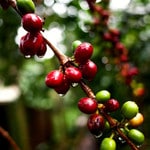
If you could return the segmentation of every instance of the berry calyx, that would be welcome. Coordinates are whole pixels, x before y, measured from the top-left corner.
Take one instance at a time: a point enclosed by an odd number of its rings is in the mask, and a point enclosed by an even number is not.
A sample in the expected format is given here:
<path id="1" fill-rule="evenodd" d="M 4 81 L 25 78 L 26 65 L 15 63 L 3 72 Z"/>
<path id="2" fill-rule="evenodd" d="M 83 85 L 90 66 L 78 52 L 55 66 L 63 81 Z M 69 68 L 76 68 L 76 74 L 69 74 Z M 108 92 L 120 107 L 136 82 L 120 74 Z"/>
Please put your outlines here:
<path id="1" fill-rule="evenodd" d="M 121 111 L 124 117 L 128 119 L 130 119 L 136 116 L 139 111 L 139 107 L 138 106 L 135 102 L 131 101 L 128 101 L 124 103 L 121 109 Z"/>
<path id="2" fill-rule="evenodd" d="M 79 66 L 81 67 L 79 67 L 82 73 L 83 77 L 84 78 L 88 80 L 92 80 L 95 76 L 97 72 L 97 67 L 95 63 L 93 61 L 89 60 L 84 64 Z"/>
<path id="3" fill-rule="evenodd" d="M 70 82 L 75 83 L 81 82 L 80 81 L 82 77 L 82 74 L 80 70 L 77 68 L 72 66 L 67 68 L 66 67 L 65 72 L 66 77 Z"/>
<path id="4" fill-rule="evenodd" d="M 116 111 L 119 107 L 120 105 L 118 101 L 118 100 L 115 99 L 111 99 L 109 100 L 104 103 L 105 107 L 105 111 L 110 112 Z"/>
<path id="5" fill-rule="evenodd" d="M 92 98 L 86 97 L 84 97 L 80 99 L 78 103 L 78 108 L 83 112 L 87 114 L 91 114 L 96 112 L 98 104 L 96 100 Z"/>
<path id="6" fill-rule="evenodd" d="M 56 87 L 57 87 L 61 85 L 62 84 L 64 79 L 64 75 L 61 71 L 57 70 L 52 70 L 54 71 L 49 72 L 46 77 L 45 80 L 45 82 L 48 87 L 53 87 L 51 88 Z"/>
<path id="7" fill-rule="evenodd" d="M 100 115 L 98 114 L 92 114 L 89 118 L 87 124 L 89 130 L 92 134 L 97 135 L 102 134 L 100 133 L 104 130 L 105 124 L 104 118 Z"/>
<path id="8" fill-rule="evenodd" d="M 83 43 L 82 43 L 75 49 L 74 54 L 75 59 L 79 64 L 83 64 L 87 62 L 86 61 L 92 56 L 93 50 L 93 46 L 89 43 L 85 42 Z"/>
<path id="9" fill-rule="evenodd" d="M 34 13 L 35 9 L 35 6 L 33 1 L 31 0 L 17 0 L 17 6 L 19 10 L 23 15 L 29 13 Z"/>
<path id="10" fill-rule="evenodd" d="M 139 145 L 143 144 L 145 138 L 143 133 L 140 131 L 136 129 L 132 129 L 128 132 L 128 136 L 135 144 Z"/>
<path id="11" fill-rule="evenodd" d="M 104 138 L 101 143 L 100 148 L 100 150 L 116 150 L 116 143 L 114 139 L 110 138 Z"/>
<path id="12" fill-rule="evenodd" d="M 111 95 L 109 91 L 105 90 L 102 90 L 96 93 L 96 98 L 98 101 L 103 103 L 104 102 L 105 102 L 110 99 Z"/>
<path id="13" fill-rule="evenodd" d="M 38 31 L 42 30 L 43 22 L 43 20 L 37 15 L 33 13 L 29 13 L 25 14 L 22 18 L 22 24 L 23 28 L 29 32 L 33 33 L 40 32 Z"/>

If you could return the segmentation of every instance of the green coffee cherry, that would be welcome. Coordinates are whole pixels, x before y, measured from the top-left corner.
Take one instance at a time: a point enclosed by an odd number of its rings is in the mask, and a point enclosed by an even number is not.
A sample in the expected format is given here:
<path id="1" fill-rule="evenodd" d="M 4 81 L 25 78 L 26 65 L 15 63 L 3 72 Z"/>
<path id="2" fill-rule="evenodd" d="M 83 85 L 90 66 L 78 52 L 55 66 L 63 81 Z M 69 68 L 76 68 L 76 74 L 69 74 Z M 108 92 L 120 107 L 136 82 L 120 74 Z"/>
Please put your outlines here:
<path id="1" fill-rule="evenodd" d="M 27 13 L 34 13 L 35 9 L 35 6 L 32 0 L 17 0 L 17 6 L 19 10 L 23 15 Z"/>
<path id="2" fill-rule="evenodd" d="M 111 95 L 109 91 L 105 90 L 102 90 L 96 93 L 96 98 L 99 102 L 103 102 L 102 103 L 107 101 L 108 100 L 109 100 Z"/>
<path id="3" fill-rule="evenodd" d="M 116 143 L 114 139 L 110 138 L 104 138 L 102 141 L 101 145 L 100 146 L 100 150 L 116 150 Z"/>
<path id="4" fill-rule="evenodd" d="M 78 40 L 74 40 L 76 41 L 73 41 L 72 46 L 73 52 L 82 42 Z"/>
<path id="5" fill-rule="evenodd" d="M 123 115 L 126 119 L 130 119 L 136 116 L 136 115 L 139 111 L 139 107 L 138 106 L 135 102 L 131 101 L 128 101 L 124 103 L 121 109 L 121 111 Z"/>
<path id="6" fill-rule="evenodd" d="M 143 143 L 145 138 L 143 133 L 140 131 L 136 129 L 132 129 L 128 132 L 128 136 L 135 144 L 140 145 Z"/>

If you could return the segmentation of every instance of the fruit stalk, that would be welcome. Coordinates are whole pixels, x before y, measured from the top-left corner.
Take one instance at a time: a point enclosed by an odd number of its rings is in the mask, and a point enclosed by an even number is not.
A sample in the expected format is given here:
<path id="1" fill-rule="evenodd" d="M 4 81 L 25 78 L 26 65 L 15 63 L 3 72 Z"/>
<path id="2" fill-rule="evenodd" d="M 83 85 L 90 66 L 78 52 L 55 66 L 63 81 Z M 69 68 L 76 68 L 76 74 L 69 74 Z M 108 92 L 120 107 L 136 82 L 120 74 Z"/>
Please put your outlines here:
<path id="1" fill-rule="evenodd" d="M 20 150 L 20 149 L 12 138 L 6 130 L 4 130 L 1 126 L 0 128 L 0 133 L 10 144 L 14 150 Z"/>

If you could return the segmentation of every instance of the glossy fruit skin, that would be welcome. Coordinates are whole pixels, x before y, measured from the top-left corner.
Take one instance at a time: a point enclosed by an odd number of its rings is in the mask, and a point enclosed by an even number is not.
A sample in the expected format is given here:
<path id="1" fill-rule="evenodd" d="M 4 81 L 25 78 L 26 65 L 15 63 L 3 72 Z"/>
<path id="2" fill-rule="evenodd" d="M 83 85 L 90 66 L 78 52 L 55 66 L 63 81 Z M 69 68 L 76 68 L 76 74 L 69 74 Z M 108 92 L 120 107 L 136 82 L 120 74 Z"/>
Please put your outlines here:
<path id="1" fill-rule="evenodd" d="M 130 119 L 136 116 L 139 111 L 138 105 L 134 102 L 132 101 L 129 101 L 125 102 L 122 106 L 121 111 L 124 117 L 128 119 Z"/>
<path id="2" fill-rule="evenodd" d="M 96 112 L 98 105 L 97 101 L 95 99 L 87 97 L 84 97 L 80 99 L 78 103 L 78 107 L 80 110 L 81 111 L 87 114 L 91 114 Z"/>
<path id="3" fill-rule="evenodd" d="M 67 79 L 65 75 L 64 76 L 63 81 L 59 86 L 55 87 L 54 88 L 54 89 L 58 94 L 63 95 L 67 93 L 70 87 L 70 83 Z"/>
<path id="4" fill-rule="evenodd" d="M 144 119 L 143 115 L 141 113 L 137 113 L 137 115 L 133 118 L 129 120 L 129 125 L 133 127 L 137 127 L 141 125 L 143 123 Z"/>
<path id="5" fill-rule="evenodd" d="M 118 109 L 120 105 L 118 101 L 119 100 L 113 99 L 111 99 L 109 100 L 104 103 L 105 109 L 105 111 L 110 112 L 112 112 L 118 110 Z"/>
<path id="6" fill-rule="evenodd" d="M 87 124 L 89 130 L 92 134 L 97 135 L 102 134 L 100 133 L 104 130 L 105 124 L 104 118 L 100 115 L 98 114 L 92 114 L 89 118 Z"/>
<path id="7" fill-rule="evenodd" d="M 92 56 L 93 50 L 93 46 L 89 43 L 85 42 L 83 43 L 82 43 L 75 49 L 74 54 L 75 59 L 79 64 L 83 64 L 87 62 L 87 60 Z"/>
<path id="8" fill-rule="evenodd" d="M 61 71 L 57 70 L 52 70 L 54 71 L 49 72 L 46 77 L 45 80 L 45 82 L 48 87 L 53 87 L 51 88 L 56 87 L 57 87 L 61 85 L 63 83 L 64 77 L 63 73 Z"/>
<path id="9" fill-rule="evenodd" d="M 77 68 L 72 66 L 67 68 L 66 67 L 65 72 L 66 77 L 70 82 L 75 83 L 81 82 L 80 81 L 82 77 L 82 74 L 80 70 Z"/>
<path id="10" fill-rule="evenodd" d="M 116 143 L 114 139 L 108 138 L 104 138 L 102 141 L 101 145 L 100 146 L 100 150 L 116 150 Z"/>
<path id="11" fill-rule="evenodd" d="M 98 101 L 103 103 L 104 102 L 105 102 L 110 99 L 111 95 L 109 91 L 105 90 L 102 90 L 96 93 L 96 98 Z"/>
<path id="12" fill-rule="evenodd" d="M 35 11 L 35 6 L 33 1 L 31 0 L 17 0 L 17 6 L 19 10 L 23 15 L 29 13 L 34 13 Z"/>
<path id="13" fill-rule="evenodd" d="M 143 143 L 145 139 L 144 134 L 140 131 L 136 129 L 132 129 L 128 132 L 128 136 L 135 144 L 139 145 L 143 144 Z"/>
<path id="14" fill-rule="evenodd" d="M 39 57 L 43 57 L 45 54 L 47 50 L 47 47 L 45 42 L 43 41 L 40 48 L 38 49 L 36 55 Z"/>
<path id="15" fill-rule="evenodd" d="M 93 61 L 89 60 L 84 64 L 79 66 L 81 67 L 79 67 L 82 73 L 83 77 L 84 78 L 90 81 L 90 80 L 94 79 L 95 76 L 97 72 L 97 66 Z"/>
<path id="16" fill-rule="evenodd" d="M 28 32 L 26 35 L 21 38 L 20 43 L 20 51 L 25 57 L 28 56 L 34 56 L 37 52 L 37 50 L 41 48 L 41 44 L 43 43 L 43 38 L 41 34 L 40 33 L 34 34 L 34 35 Z"/>
<path id="17" fill-rule="evenodd" d="M 38 31 L 42 30 L 43 22 L 43 20 L 37 15 L 33 13 L 29 13 L 25 14 L 22 18 L 22 25 L 25 30 L 29 32 L 33 33 L 40 32 Z"/>

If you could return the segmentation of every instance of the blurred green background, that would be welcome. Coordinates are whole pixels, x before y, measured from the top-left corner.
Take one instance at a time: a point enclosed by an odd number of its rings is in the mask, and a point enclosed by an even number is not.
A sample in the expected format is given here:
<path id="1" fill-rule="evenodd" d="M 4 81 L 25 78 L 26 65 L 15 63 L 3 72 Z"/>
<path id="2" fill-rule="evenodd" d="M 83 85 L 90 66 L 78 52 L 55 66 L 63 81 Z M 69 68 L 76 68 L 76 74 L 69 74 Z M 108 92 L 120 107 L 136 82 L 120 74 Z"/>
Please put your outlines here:
<path id="1" fill-rule="evenodd" d="M 46 75 L 50 71 L 59 67 L 59 63 L 49 48 L 45 58 L 37 58 L 25 59 L 20 53 L 18 47 L 19 39 L 25 32 L 21 27 L 21 18 L 13 9 L 3 10 L 0 6 L 0 126 L 7 130 L 22 150 L 93 150 L 99 149 L 98 143 L 94 136 L 91 135 L 87 129 L 86 124 L 88 116 L 80 112 L 77 107 L 78 99 L 86 95 L 78 86 L 72 89 L 64 96 L 60 96 L 53 90 L 46 87 L 44 81 Z M 127 100 L 134 100 L 139 104 L 140 110 L 144 115 L 145 120 L 140 130 L 144 132 L 146 139 L 144 144 L 141 149 L 146 150 L 150 150 L 150 114 L 150 96 L 149 92 L 150 86 L 150 32 L 150 0 L 131 0 L 127 7 L 119 9 L 115 9 L 114 6 L 119 7 L 116 0 L 115 5 L 111 5 L 107 2 L 105 7 L 111 7 L 110 27 L 116 28 L 121 31 L 121 42 L 123 42 L 129 51 L 129 60 L 138 67 L 141 73 L 134 79 L 145 86 L 145 95 L 139 98 L 132 97 L 131 90 L 125 83 L 118 80 L 114 64 L 109 64 L 109 69 L 102 63 L 102 59 L 106 56 L 103 50 L 105 43 L 100 41 L 101 40 L 100 35 L 95 32 L 87 32 L 91 26 L 92 16 L 85 0 L 35 0 L 36 9 L 36 13 L 42 17 L 46 18 L 44 26 L 45 30 L 44 33 L 49 40 L 59 49 L 69 56 L 73 54 L 71 43 L 75 40 L 87 41 L 92 43 L 96 51 L 91 59 L 97 64 L 99 71 L 96 77 L 93 81 L 88 83 L 95 93 L 96 92 L 102 89 L 108 89 L 111 93 L 113 97 L 119 100 L 121 104 Z M 0 135 L 0 149 L 4 150 L 11 149 L 5 139 Z M 121 150 L 127 150 L 131 148 L 122 145 Z M 103 1 L 98 4 L 104 4 Z"/>

